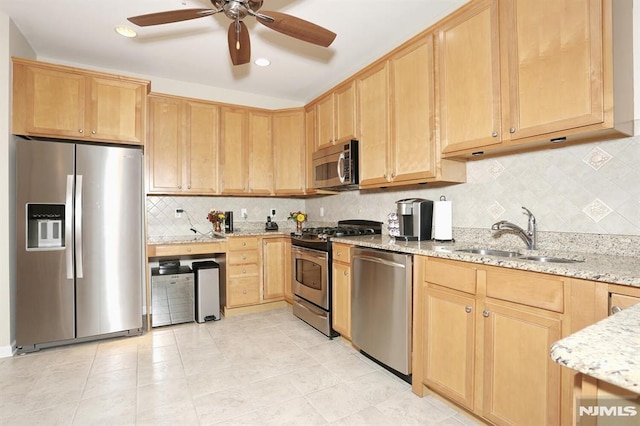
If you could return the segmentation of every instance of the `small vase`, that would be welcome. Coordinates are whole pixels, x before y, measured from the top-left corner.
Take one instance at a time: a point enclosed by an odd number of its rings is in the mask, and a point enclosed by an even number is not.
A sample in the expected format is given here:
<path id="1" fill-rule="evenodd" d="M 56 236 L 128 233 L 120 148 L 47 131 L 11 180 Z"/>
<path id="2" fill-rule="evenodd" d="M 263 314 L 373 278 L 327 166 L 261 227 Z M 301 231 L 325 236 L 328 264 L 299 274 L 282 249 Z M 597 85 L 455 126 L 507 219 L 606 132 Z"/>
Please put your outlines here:
<path id="1" fill-rule="evenodd" d="M 303 222 L 297 221 L 296 222 L 296 235 L 302 235 L 303 231 Z"/>
<path id="2" fill-rule="evenodd" d="M 214 222 L 214 232 L 221 232 L 221 223 L 219 222 Z"/>

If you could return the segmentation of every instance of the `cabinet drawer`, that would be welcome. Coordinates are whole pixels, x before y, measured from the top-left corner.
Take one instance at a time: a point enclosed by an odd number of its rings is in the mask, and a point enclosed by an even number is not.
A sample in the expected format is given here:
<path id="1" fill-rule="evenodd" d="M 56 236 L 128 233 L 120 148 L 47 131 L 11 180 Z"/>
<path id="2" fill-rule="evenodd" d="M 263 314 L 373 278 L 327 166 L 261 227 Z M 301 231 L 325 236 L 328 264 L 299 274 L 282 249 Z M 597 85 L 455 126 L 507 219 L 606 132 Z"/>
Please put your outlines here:
<path id="1" fill-rule="evenodd" d="M 255 250 L 246 250 L 242 251 L 238 251 L 234 252 L 232 251 L 228 252 L 227 256 L 229 265 L 247 264 L 254 263 L 258 263 L 258 252 Z"/>
<path id="2" fill-rule="evenodd" d="M 258 248 L 258 239 L 255 237 L 250 237 L 246 238 L 240 237 L 233 237 L 228 239 L 228 247 L 229 251 L 245 250 L 256 249 Z"/>
<path id="3" fill-rule="evenodd" d="M 255 277 L 259 275 L 259 272 L 257 264 L 248 264 L 244 265 L 232 265 L 228 266 L 228 276 L 232 278 L 237 277 Z"/>
<path id="4" fill-rule="evenodd" d="M 227 302 L 230 307 L 245 305 L 250 305 L 259 303 L 260 296 L 259 291 L 259 283 L 254 279 L 237 279 L 229 283 L 228 289 L 229 291 L 227 296 L 228 298 Z"/>
<path id="5" fill-rule="evenodd" d="M 195 254 L 203 254 L 224 253 L 226 250 L 226 243 L 222 242 L 218 242 L 216 243 L 181 244 L 151 245 L 147 246 L 147 256 L 150 257 L 175 256 Z"/>
<path id="6" fill-rule="evenodd" d="M 564 311 L 564 280 L 560 279 L 556 279 L 534 273 L 513 273 L 500 271 L 492 269 L 487 271 L 487 297 L 503 300 L 525 305 L 544 309 L 561 313 Z"/>
<path id="7" fill-rule="evenodd" d="M 334 261 L 338 261 L 344 263 L 351 263 L 351 250 L 352 246 L 344 244 L 338 243 L 332 243 L 332 247 L 333 259 Z"/>
<path id="8" fill-rule="evenodd" d="M 451 261 L 444 259 L 438 259 L 428 258 L 424 260 L 424 281 L 471 294 L 476 294 L 476 269 L 471 266 L 466 266 L 463 262 L 457 261 Z"/>

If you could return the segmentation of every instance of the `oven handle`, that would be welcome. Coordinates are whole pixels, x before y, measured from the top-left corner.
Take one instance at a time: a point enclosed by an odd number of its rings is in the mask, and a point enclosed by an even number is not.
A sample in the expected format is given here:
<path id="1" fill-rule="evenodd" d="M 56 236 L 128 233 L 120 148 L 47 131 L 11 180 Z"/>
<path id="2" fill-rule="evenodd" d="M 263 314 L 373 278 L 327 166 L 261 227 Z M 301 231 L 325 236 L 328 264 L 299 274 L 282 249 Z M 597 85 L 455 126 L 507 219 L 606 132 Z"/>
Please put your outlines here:
<path id="1" fill-rule="evenodd" d="M 296 305 L 303 309 L 307 311 L 311 314 L 319 318 L 324 318 L 327 314 L 326 312 L 308 303 L 307 303 L 299 298 L 296 297 Z"/>
<path id="2" fill-rule="evenodd" d="M 292 252 L 294 252 L 305 256 L 312 257 L 318 259 L 324 260 L 328 260 L 328 257 L 326 252 L 322 252 L 314 250 L 296 247 L 292 247 Z"/>

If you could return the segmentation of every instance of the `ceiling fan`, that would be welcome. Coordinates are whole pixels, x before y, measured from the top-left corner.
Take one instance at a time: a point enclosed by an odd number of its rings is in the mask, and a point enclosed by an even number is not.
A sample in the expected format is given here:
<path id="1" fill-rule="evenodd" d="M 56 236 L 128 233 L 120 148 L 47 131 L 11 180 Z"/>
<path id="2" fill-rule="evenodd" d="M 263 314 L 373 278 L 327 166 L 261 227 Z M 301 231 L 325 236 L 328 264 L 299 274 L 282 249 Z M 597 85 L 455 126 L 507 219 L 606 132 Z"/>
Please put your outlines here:
<path id="1" fill-rule="evenodd" d="M 278 32 L 319 46 L 328 47 L 337 35 L 327 29 L 302 19 L 283 13 L 272 11 L 262 11 L 265 13 L 257 13 L 263 4 L 263 0 L 210 0 L 214 8 L 199 8 L 175 10 L 141 15 L 127 18 L 130 22 L 142 27 L 189 20 L 213 15 L 221 12 L 234 22 L 229 25 L 228 36 L 229 52 L 234 65 L 249 63 L 251 54 L 250 41 L 248 30 L 242 20 L 248 15 L 256 18 L 258 22 Z"/>

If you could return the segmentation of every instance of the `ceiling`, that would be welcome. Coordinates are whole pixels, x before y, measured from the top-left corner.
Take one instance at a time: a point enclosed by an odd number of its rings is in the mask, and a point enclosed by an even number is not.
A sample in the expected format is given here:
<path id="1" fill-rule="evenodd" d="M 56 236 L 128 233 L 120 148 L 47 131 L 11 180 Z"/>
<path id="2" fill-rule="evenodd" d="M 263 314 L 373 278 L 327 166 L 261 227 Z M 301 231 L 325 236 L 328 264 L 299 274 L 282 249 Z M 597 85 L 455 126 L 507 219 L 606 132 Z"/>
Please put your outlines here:
<path id="1" fill-rule="evenodd" d="M 233 67 L 229 56 L 227 44 L 227 29 L 231 22 L 223 13 L 193 20 L 141 28 L 127 22 L 126 17 L 177 9 L 214 7 L 207 0 L 0 0 L 0 9 L 10 17 L 35 51 L 38 58 L 53 62 L 81 64 L 89 68 L 111 70 L 135 76 L 149 76 L 261 95 L 290 101 L 302 105 L 326 91 L 459 7 L 469 0 L 265 0 L 261 10 L 273 10 L 305 19 L 337 33 L 336 39 L 329 48 L 320 47 L 283 35 L 264 26 L 251 17 L 244 18 L 251 37 L 252 60 L 263 56 L 271 61 L 271 66 L 261 68 L 252 63 Z M 113 30 L 118 25 L 126 25 L 138 31 L 138 38 L 124 38 Z"/>

